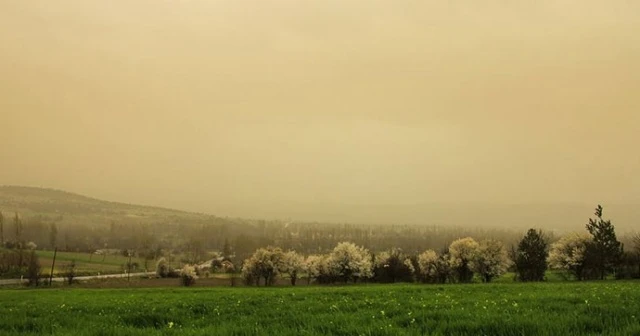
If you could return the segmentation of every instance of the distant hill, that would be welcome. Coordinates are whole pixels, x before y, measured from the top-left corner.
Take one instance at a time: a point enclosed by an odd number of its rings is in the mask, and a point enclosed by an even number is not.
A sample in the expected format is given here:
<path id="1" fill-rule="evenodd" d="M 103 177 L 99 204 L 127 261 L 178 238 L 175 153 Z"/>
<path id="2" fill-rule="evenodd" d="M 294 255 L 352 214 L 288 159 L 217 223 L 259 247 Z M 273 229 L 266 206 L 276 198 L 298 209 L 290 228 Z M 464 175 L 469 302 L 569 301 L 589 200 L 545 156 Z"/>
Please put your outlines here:
<path id="1" fill-rule="evenodd" d="M 446 226 L 499 228 L 521 230 L 531 227 L 535 227 L 559 231 L 582 231 L 596 204 L 452 204 L 424 204 L 355 206 L 351 205 L 293 205 L 287 218 L 291 218 L 295 221 L 338 223 L 406 224 Z M 207 223 L 224 221 L 235 226 L 256 222 L 256 220 L 235 218 L 234 219 L 218 217 L 211 215 L 150 206 L 135 205 L 101 200 L 64 191 L 42 188 L 15 186 L 0 186 L 0 210 L 6 213 L 18 212 L 26 216 L 40 216 L 48 220 L 71 222 L 85 221 L 90 223 L 103 224 L 111 221 L 145 223 L 166 223 L 170 222 L 191 223 Z M 605 208 L 605 218 L 611 218 L 619 232 L 640 231 L 640 205 L 602 204 Z"/>
<path id="2" fill-rule="evenodd" d="M 156 218 L 178 217 L 188 219 L 206 219 L 212 216 L 158 207 L 135 205 L 101 200 L 60 190 L 33 187 L 13 186 L 0 186 L 0 210 L 11 213 L 18 212 L 26 216 L 37 215 L 50 217 L 69 216 L 87 216 L 137 218 L 141 220 L 150 220 Z"/>

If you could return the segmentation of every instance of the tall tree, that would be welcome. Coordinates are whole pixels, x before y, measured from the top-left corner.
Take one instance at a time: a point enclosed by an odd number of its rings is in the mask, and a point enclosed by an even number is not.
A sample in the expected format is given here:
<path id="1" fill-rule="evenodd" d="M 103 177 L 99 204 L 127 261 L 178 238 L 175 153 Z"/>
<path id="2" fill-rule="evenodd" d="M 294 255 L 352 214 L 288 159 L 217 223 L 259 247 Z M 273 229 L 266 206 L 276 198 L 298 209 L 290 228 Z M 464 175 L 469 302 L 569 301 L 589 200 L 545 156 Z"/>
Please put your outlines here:
<path id="1" fill-rule="evenodd" d="M 14 221 L 15 239 L 18 244 L 21 242 L 23 228 L 22 221 L 20 218 L 18 213 L 16 212 L 15 214 Z"/>
<path id="2" fill-rule="evenodd" d="M 223 249 L 223 260 L 230 260 L 232 251 L 231 252 L 231 247 L 228 239 L 226 237 L 225 239 Z"/>
<path id="3" fill-rule="evenodd" d="M 604 279 L 607 273 L 611 272 L 619 265 L 623 252 L 622 244 L 617 239 L 614 227 L 610 220 L 605 220 L 602 218 L 603 214 L 603 207 L 599 204 L 595 210 L 596 219 L 590 219 L 586 227 L 592 237 L 592 241 L 588 245 L 588 255 L 592 256 L 593 260 L 591 260 L 594 270 L 598 272 L 600 279 Z"/>
<path id="4" fill-rule="evenodd" d="M 640 278 L 640 231 L 632 236 L 633 251 L 633 255 L 636 261 L 638 269 L 637 274 Z"/>
<path id="5" fill-rule="evenodd" d="M 0 212 L 0 247 L 4 246 L 4 217 L 1 211 Z"/>
<path id="6" fill-rule="evenodd" d="M 56 247 L 58 230 L 57 227 L 58 226 L 54 223 L 52 223 L 50 224 L 49 233 L 49 240 L 50 246 L 52 249 Z"/>
<path id="7" fill-rule="evenodd" d="M 515 264 L 517 279 L 520 281 L 543 281 L 548 265 L 547 261 L 548 255 L 548 244 L 542 232 L 534 229 L 529 229 L 527 233 L 522 239 L 518 245 L 515 255 Z"/>

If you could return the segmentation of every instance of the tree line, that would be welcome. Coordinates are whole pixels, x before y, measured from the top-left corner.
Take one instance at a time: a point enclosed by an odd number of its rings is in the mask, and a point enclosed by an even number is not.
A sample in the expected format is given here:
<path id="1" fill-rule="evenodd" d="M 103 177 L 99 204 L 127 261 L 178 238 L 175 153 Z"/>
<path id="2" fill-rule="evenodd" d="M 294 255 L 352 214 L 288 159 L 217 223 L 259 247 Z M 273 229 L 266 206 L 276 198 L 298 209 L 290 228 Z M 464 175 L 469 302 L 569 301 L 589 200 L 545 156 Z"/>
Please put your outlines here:
<path id="1" fill-rule="evenodd" d="M 39 216 L 24 218 L 19 214 L 5 216 L 0 211 L 0 277 L 20 277 L 27 273 L 30 260 L 29 253 L 35 249 L 52 249 L 57 246 L 59 250 L 98 253 L 122 253 L 152 260 L 162 257 L 172 264 L 196 264 L 212 258 L 212 251 L 223 251 L 224 259 L 235 266 L 234 271 L 242 271 L 249 283 L 257 283 L 255 279 L 262 279 L 262 283 L 269 283 L 281 275 L 294 278 L 291 274 L 311 275 L 311 281 L 328 284 L 345 278 L 345 274 L 335 272 L 334 259 L 328 259 L 340 243 L 349 242 L 368 252 L 369 258 L 361 258 L 361 263 L 371 264 L 370 276 L 356 276 L 357 280 L 386 282 L 405 281 L 438 282 L 462 282 L 475 276 L 484 281 L 491 281 L 508 269 L 525 281 L 539 280 L 541 274 L 533 265 L 543 259 L 547 267 L 566 271 L 567 276 L 579 279 L 600 279 L 614 273 L 616 277 L 638 277 L 640 273 L 640 235 L 627 240 L 633 248 L 625 251 L 616 236 L 612 223 L 602 218 L 602 207 L 598 206 L 594 219 L 590 219 L 584 234 L 570 234 L 559 239 L 549 232 L 531 231 L 523 238 L 519 232 L 505 229 L 447 227 L 427 225 L 369 225 L 304 223 L 273 221 L 231 219 L 211 216 L 210 221 L 163 222 L 158 224 L 128 222 L 124 223 L 111 222 L 105 227 L 90 223 L 64 224 Z M 275 264 L 265 277 L 249 267 L 256 251 L 266 246 L 278 246 L 287 259 L 276 252 L 262 252 Z M 461 237 L 475 237 L 455 244 L 450 243 Z M 302 268 L 298 267 L 300 258 L 304 259 Z M 293 257 L 293 252 L 303 257 Z"/>
<path id="2" fill-rule="evenodd" d="M 618 241 L 612 221 L 603 219 L 603 207 L 597 206 L 595 216 L 586 225 L 587 234 L 571 233 L 552 243 L 541 230 L 529 229 L 516 245 L 509 249 L 501 241 L 490 239 L 478 241 L 470 237 L 457 239 L 440 251 L 428 249 L 418 254 L 405 253 L 398 247 L 375 253 L 352 242 L 339 242 L 329 253 L 304 255 L 294 251 L 272 246 L 258 249 L 242 263 L 241 272 L 246 284 L 268 286 L 273 285 L 278 277 L 288 278 L 293 286 L 303 274 L 308 283 L 320 283 L 379 282 L 466 283 L 471 282 L 476 278 L 483 282 L 490 282 L 510 270 L 514 272 L 516 281 L 544 281 L 548 269 L 560 270 L 564 274 L 577 280 L 603 279 L 612 274 L 617 278 L 640 277 L 640 235 L 635 235 L 633 250 L 624 252 L 623 244 Z"/>

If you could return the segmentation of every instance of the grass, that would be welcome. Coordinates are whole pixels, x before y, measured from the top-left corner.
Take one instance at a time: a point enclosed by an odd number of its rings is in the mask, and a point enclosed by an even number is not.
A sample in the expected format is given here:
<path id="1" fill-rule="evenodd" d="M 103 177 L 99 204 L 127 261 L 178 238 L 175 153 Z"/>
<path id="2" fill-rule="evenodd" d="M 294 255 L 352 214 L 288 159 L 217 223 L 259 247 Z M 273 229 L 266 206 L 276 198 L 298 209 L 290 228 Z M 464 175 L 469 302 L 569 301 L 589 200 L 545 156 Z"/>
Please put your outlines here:
<path id="1" fill-rule="evenodd" d="M 110 274 L 121 273 L 127 268 L 124 268 L 128 262 L 129 258 L 121 255 L 97 255 L 89 253 L 69 252 L 62 252 L 58 251 L 56 257 L 56 262 L 54 274 L 58 274 L 62 272 L 65 265 L 69 264 L 71 261 L 75 261 L 77 273 L 81 275 Z M 50 251 L 38 250 L 37 254 L 44 273 L 49 274 L 52 263 L 54 252 Z M 137 270 L 132 270 L 132 272 L 140 272 L 144 271 L 145 259 L 132 257 L 131 263 L 138 263 L 139 267 Z M 155 267 L 155 261 L 149 259 L 147 267 L 153 271 Z"/>
<path id="2" fill-rule="evenodd" d="M 86 289 L 18 290 L 0 290 L 0 335 L 308 335 L 640 335 L 640 283 L 631 281 L 604 281 L 600 282 L 568 282 L 525 284 L 518 283 L 454 285 L 364 285 L 339 287 L 211 288 Z"/>

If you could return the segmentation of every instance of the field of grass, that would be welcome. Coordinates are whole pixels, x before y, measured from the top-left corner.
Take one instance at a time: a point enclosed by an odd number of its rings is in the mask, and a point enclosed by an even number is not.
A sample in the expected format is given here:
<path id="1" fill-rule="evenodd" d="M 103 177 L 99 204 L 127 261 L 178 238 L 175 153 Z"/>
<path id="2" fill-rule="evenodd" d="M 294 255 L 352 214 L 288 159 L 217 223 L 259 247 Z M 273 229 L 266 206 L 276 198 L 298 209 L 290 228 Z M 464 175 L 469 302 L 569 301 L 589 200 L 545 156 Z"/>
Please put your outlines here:
<path id="1" fill-rule="evenodd" d="M 335 287 L 328 286 L 259 288 L 177 288 L 109 289 L 0 290 L 0 335 L 313 335 L 640 335 L 640 282 L 624 281 L 525 284 L 415 285 L 366 285 Z"/>
<path id="2" fill-rule="evenodd" d="M 122 273 L 125 266 L 128 262 L 128 257 L 120 255 L 98 255 L 87 253 L 65 252 L 58 252 L 56 256 L 56 262 L 54 274 L 58 274 L 62 272 L 63 268 L 72 261 L 75 261 L 77 273 L 81 275 L 107 274 Z M 51 267 L 54 252 L 39 250 L 37 254 L 44 273 L 49 274 Z M 140 272 L 144 271 L 145 261 L 141 258 L 132 258 L 130 262 L 139 264 L 138 270 L 132 270 L 132 272 Z M 152 272 L 155 268 L 155 261 L 149 260 L 147 266 Z"/>

